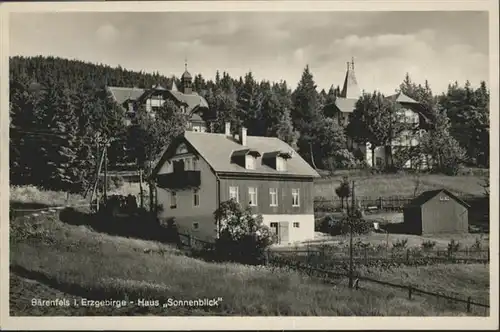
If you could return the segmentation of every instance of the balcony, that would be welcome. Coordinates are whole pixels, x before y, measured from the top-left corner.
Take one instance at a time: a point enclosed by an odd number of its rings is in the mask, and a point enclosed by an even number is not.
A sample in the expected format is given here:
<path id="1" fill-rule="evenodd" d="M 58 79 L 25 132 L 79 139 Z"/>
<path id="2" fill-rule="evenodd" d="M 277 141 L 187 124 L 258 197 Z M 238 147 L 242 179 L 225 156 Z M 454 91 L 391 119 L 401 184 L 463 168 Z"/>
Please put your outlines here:
<path id="1" fill-rule="evenodd" d="M 196 188 L 200 186 L 201 180 L 200 171 L 195 171 L 190 170 L 186 171 L 176 171 L 172 173 L 162 174 L 157 175 L 157 183 L 160 188 L 169 189 L 183 189 Z"/>

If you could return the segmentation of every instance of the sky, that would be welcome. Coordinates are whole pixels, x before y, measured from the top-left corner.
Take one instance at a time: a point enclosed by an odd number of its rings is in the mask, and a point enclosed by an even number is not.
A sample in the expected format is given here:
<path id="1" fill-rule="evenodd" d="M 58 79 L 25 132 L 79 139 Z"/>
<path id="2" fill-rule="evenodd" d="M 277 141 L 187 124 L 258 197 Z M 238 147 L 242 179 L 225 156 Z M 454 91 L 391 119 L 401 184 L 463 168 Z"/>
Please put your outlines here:
<path id="1" fill-rule="evenodd" d="M 276 81 L 285 80 L 293 88 L 297 85 L 305 66 L 309 66 L 319 89 L 328 90 L 330 86 L 343 85 L 347 62 L 354 58 L 356 76 L 360 89 L 370 92 L 376 90 L 386 94 L 394 93 L 407 72 L 416 83 L 423 83 L 427 78 L 435 94 L 445 91 L 449 83 L 457 81 L 462 85 L 468 79 L 474 87 L 482 80 L 488 81 L 488 12 L 435 12 L 424 12 L 188 12 L 82 13 L 13 13 L 10 17 L 10 55 L 49 55 L 117 66 L 132 70 L 157 71 L 166 76 L 181 76 L 186 58 L 191 75 L 200 73 L 206 78 L 214 78 L 216 71 L 226 71 L 234 78 L 251 71 L 257 79 Z"/>

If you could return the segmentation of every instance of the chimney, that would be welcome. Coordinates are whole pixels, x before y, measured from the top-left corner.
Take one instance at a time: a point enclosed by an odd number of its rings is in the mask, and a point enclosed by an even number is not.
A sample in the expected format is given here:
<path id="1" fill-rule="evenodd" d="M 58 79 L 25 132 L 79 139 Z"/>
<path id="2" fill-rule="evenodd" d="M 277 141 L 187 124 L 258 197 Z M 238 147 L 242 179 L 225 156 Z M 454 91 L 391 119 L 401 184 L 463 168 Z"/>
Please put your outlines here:
<path id="1" fill-rule="evenodd" d="M 244 146 L 248 145 L 247 144 L 247 128 L 245 127 L 241 127 L 240 129 L 239 140 L 240 144 Z"/>
<path id="2" fill-rule="evenodd" d="M 231 136 L 231 124 L 230 122 L 226 122 L 225 125 L 225 135 L 227 136 Z"/>

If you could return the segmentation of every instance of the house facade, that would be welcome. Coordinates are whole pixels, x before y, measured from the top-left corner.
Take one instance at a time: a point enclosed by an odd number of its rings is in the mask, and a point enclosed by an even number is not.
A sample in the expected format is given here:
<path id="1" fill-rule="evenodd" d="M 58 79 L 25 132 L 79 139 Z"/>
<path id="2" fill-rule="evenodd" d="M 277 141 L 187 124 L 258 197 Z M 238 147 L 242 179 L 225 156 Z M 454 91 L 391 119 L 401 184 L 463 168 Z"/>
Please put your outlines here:
<path id="1" fill-rule="evenodd" d="M 170 90 L 160 85 L 156 85 L 146 89 L 108 86 L 107 89 L 116 102 L 126 111 L 126 125 L 133 125 L 136 121 L 136 115 L 138 110 L 142 105 L 147 113 L 154 117 L 156 112 L 167 100 L 171 100 L 178 106 L 181 111 L 191 115 L 186 130 L 203 132 L 208 131 L 212 118 L 207 101 L 195 91 L 193 89 L 192 76 L 187 70 L 187 66 L 181 78 L 181 87 L 178 88 L 173 78 Z"/>
<path id="2" fill-rule="evenodd" d="M 352 151 L 358 150 L 364 156 L 365 160 L 369 166 L 383 166 L 386 159 L 386 154 L 392 150 L 393 154 L 400 149 L 410 148 L 418 145 L 419 139 L 428 127 L 430 122 L 430 116 L 424 106 L 420 103 L 407 96 L 400 91 L 399 93 L 386 97 L 399 104 L 401 113 L 399 118 L 407 124 L 408 129 L 402 132 L 400 136 L 394 140 L 390 146 L 377 146 L 373 151 L 376 157 L 372 158 L 372 151 L 370 143 L 364 144 L 357 144 L 351 137 L 347 137 L 347 148 Z M 347 62 L 347 69 L 343 87 L 339 96 L 335 99 L 336 118 L 340 125 L 348 126 L 349 121 L 349 116 L 355 109 L 356 103 L 362 94 L 359 88 L 354 69 L 354 60 Z M 427 159 L 423 156 L 418 161 L 422 168 L 426 168 L 428 164 Z M 406 168 L 413 168 L 416 161 L 408 159 L 403 166 Z M 374 158 L 375 165 L 371 164 Z"/>
<path id="3" fill-rule="evenodd" d="M 157 184 L 157 201 L 164 207 L 158 216 L 162 220 L 174 219 L 177 227 L 181 233 L 190 234 L 198 238 L 212 241 L 217 238 L 219 230 L 213 214 L 221 202 L 234 199 L 243 207 L 250 207 L 255 215 L 262 215 L 263 222 L 277 234 L 280 243 L 290 243 L 314 238 L 313 179 L 320 175 L 287 144 L 274 137 L 247 136 L 245 128 L 241 128 L 238 135 L 231 134 L 231 129 L 228 122 L 223 133 L 186 132 L 168 147 L 157 165 L 153 174 Z"/>

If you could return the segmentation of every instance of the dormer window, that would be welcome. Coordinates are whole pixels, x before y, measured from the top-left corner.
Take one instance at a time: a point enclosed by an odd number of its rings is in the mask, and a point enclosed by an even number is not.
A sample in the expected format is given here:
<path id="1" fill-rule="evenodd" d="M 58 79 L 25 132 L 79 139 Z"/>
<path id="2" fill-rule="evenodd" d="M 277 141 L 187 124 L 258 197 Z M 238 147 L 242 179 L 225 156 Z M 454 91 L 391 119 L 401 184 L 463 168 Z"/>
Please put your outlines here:
<path id="1" fill-rule="evenodd" d="M 238 150 L 233 152 L 231 155 L 231 162 L 237 164 L 242 167 L 246 169 L 255 169 L 257 164 L 256 159 L 262 155 L 256 150 L 252 149 L 241 149 L 243 150 Z"/>
<path id="2" fill-rule="evenodd" d="M 263 158 L 262 156 L 263 162 L 263 163 L 279 172 L 283 172 L 287 171 L 287 160 L 291 158 L 292 158 L 292 152 L 276 151 L 272 152 L 270 152 L 264 153 Z"/>
<path id="3" fill-rule="evenodd" d="M 286 171 L 286 161 L 285 159 L 281 157 L 277 157 L 276 160 L 276 170 L 279 171 Z"/>
<path id="4" fill-rule="evenodd" d="M 256 158 L 254 156 L 250 155 L 246 155 L 246 169 L 255 169 L 256 162 Z"/>

